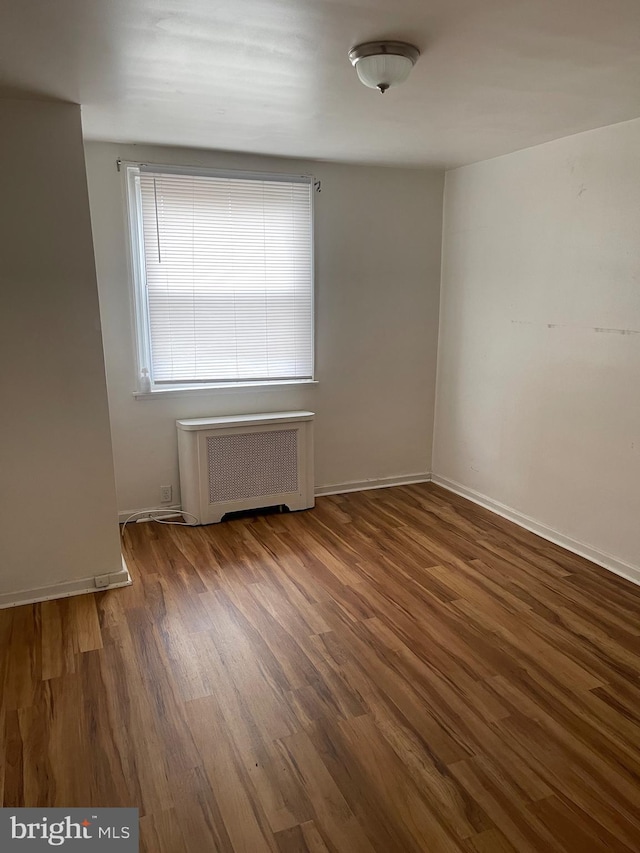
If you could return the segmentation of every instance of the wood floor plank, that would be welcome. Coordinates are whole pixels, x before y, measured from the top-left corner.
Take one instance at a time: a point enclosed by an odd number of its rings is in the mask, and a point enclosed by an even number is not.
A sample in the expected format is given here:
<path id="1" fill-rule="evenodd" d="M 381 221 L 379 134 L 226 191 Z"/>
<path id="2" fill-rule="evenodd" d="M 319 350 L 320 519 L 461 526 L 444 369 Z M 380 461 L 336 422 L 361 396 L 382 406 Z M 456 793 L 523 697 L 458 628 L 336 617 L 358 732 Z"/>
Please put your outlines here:
<path id="1" fill-rule="evenodd" d="M 7 806 L 137 806 L 141 814 L 141 850 L 156 853 L 534 853 L 635 853 L 640 847 L 640 588 L 430 483 L 320 498 L 312 512 L 255 514 L 203 528 L 128 524 L 122 545 L 135 583 L 129 588 L 0 611 L 0 801 Z"/>
<path id="2" fill-rule="evenodd" d="M 276 833 L 276 839 L 280 853 L 329 853 L 329 849 L 315 825 L 313 821 L 308 821 L 284 831 Z"/>
<path id="3" fill-rule="evenodd" d="M 189 723 L 197 742 L 201 745 L 205 770 L 212 791 L 234 851 L 242 853 L 259 853 L 278 850 L 264 810 L 252 799 L 246 775 L 239 758 L 237 748 L 232 741 L 224 725 L 216 703 L 210 696 L 189 703 L 188 708 Z"/>
<path id="4" fill-rule="evenodd" d="M 319 752 L 305 731 L 301 731 L 278 742 L 283 758 L 295 772 L 302 788 L 306 791 L 313 809 L 313 819 L 317 826 L 330 838 L 337 849 L 357 853 L 371 853 L 378 848 L 373 846 L 367 836 L 366 830 L 358 823 L 341 790 L 324 763 Z"/>
<path id="5" fill-rule="evenodd" d="M 73 671 L 73 658 L 69 668 L 69 656 L 64 634 L 64 625 L 68 624 L 68 620 L 64 620 L 60 600 L 45 601 L 40 605 L 41 617 L 42 680 L 54 677 L 59 677 L 68 671 Z"/>
<path id="6" fill-rule="evenodd" d="M 30 707 L 36 699 L 38 684 L 42 677 L 42 657 L 39 639 L 41 628 L 40 607 L 35 605 L 28 605 L 14 609 L 11 629 L 2 652 L 5 659 L 3 663 L 4 679 L 2 698 L 3 707 L 8 710 L 14 710 Z"/>
<path id="7" fill-rule="evenodd" d="M 316 726 L 311 736 L 354 812 L 359 818 L 376 849 L 392 852 L 406 853 L 425 850 L 460 851 L 459 839 L 437 808 L 433 807 L 431 796 L 420 789 L 415 778 L 384 736 L 371 716 L 365 715 L 353 719 L 342 721 L 336 726 Z"/>
<path id="8" fill-rule="evenodd" d="M 586 813 L 574 805 L 561 800 L 557 795 L 530 805 L 530 809 L 552 833 L 555 839 L 568 849 L 578 848 L 588 853 L 632 853 L 631 849 L 596 822 Z"/>
<path id="9" fill-rule="evenodd" d="M 527 811 L 519 800 L 507 794 L 495 773 L 488 772 L 487 768 L 474 759 L 468 759 L 449 766 L 449 770 L 464 788 L 470 796 L 477 800 L 484 810 L 513 846 L 521 853 L 530 853 L 545 850 L 555 850 L 560 851 L 564 849 L 557 839 L 533 813 Z"/>
<path id="10" fill-rule="evenodd" d="M 474 851 L 474 853 L 519 853 L 516 849 L 506 838 L 502 833 L 495 829 L 489 829 L 477 835 L 469 841 L 468 851 Z"/>
<path id="11" fill-rule="evenodd" d="M 186 853 L 189 849 L 183 835 L 175 808 L 164 811 L 143 816 L 140 820 L 140 853 Z"/>
<path id="12" fill-rule="evenodd" d="M 204 767 L 199 765 L 181 780 L 180 788 L 174 792 L 174 813 L 179 824 L 188 853 L 234 853 L 234 847 L 228 833 L 216 798 Z"/>

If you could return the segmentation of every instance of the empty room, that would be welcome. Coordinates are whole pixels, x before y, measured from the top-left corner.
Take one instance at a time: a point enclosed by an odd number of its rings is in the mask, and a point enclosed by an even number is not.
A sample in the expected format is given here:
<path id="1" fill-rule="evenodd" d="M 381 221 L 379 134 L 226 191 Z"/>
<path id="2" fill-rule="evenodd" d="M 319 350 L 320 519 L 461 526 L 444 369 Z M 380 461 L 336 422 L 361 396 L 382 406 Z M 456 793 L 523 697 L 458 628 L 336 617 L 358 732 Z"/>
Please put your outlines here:
<path id="1" fill-rule="evenodd" d="M 22 0 L 0 0 L 0 332 L 2 407 L 0 444 L 0 851 L 184 853 L 638 853 L 640 846 L 640 7 L 635 0 Z"/>

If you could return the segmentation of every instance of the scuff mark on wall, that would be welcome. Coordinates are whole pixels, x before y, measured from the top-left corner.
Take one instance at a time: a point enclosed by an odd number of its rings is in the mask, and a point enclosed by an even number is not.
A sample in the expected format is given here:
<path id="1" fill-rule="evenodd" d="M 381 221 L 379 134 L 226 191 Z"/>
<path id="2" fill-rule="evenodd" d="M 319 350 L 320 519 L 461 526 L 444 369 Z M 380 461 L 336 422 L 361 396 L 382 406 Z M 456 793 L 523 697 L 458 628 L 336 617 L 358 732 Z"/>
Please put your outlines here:
<path id="1" fill-rule="evenodd" d="M 589 327 L 572 324 L 546 323 L 535 324 L 533 321 L 527 321 L 511 319 L 511 324 L 522 325 L 545 325 L 548 329 L 563 328 L 577 329 L 585 331 L 593 331 L 597 333 L 608 334 L 631 335 L 640 335 L 640 330 L 602 327 Z"/>
<path id="2" fill-rule="evenodd" d="M 597 333 L 615 334 L 626 335 L 636 335 L 640 334 L 639 330 L 628 329 L 608 328 L 594 327 L 594 331 Z"/>

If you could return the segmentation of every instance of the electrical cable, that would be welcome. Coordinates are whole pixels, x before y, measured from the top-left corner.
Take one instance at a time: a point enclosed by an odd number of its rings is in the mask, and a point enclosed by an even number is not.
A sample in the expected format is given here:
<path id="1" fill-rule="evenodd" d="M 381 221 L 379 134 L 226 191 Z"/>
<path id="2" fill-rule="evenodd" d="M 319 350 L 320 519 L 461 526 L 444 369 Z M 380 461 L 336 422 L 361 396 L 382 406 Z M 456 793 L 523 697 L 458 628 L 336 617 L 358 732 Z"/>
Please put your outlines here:
<path id="1" fill-rule="evenodd" d="M 184 522 L 172 522 L 156 518 L 151 513 L 158 511 L 168 511 L 174 515 L 187 515 L 192 517 L 199 523 L 198 517 L 193 514 L 180 509 L 175 509 L 171 507 L 159 507 L 137 511 L 128 516 L 122 525 L 121 533 L 121 537 L 124 537 L 124 532 L 127 525 L 131 520 L 137 516 L 142 516 L 147 515 L 149 519 L 158 523 L 171 524 L 182 526 L 194 526 Z"/>
<path id="2" fill-rule="evenodd" d="M 156 517 L 150 514 L 149 518 L 154 521 L 161 524 L 173 525 L 180 526 L 195 526 L 189 523 L 165 520 Z M 196 519 L 197 523 L 199 520 L 195 515 L 181 510 L 178 514 L 183 515 L 189 515 Z"/>

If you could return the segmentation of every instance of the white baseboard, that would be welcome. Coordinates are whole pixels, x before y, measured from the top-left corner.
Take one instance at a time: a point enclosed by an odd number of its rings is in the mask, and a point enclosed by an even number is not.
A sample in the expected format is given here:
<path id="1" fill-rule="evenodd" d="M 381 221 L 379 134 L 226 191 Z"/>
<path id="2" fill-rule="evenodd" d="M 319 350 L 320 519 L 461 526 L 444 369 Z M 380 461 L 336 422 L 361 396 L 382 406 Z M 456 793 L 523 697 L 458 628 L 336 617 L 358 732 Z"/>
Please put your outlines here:
<path id="1" fill-rule="evenodd" d="M 584 543 L 577 541 L 538 521 L 476 491 L 439 475 L 434 474 L 430 477 L 432 482 L 485 508 L 531 532 L 616 574 L 640 586 L 640 567 L 629 564 L 613 556 Z"/>
<path id="2" fill-rule="evenodd" d="M 426 472 L 415 474 L 405 475 L 360 481 L 351 481 L 339 484 L 319 486 L 315 488 L 315 496 L 324 496 L 391 487 L 396 486 L 430 482 L 431 480 L 431 474 Z"/>
<path id="3" fill-rule="evenodd" d="M 106 586 L 96 587 L 95 582 L 95 576 L 58 583 L 48 586 L 0 594 L 0 609 L 8 608 L 17 606 L 90 593 L 103 592 L 107 590 L 131 585 L 132 581 L 125 561 L 123 556 L 121 570 L 108 575 L 108 582 Z"/>

